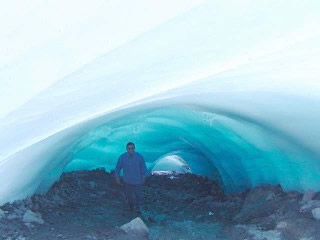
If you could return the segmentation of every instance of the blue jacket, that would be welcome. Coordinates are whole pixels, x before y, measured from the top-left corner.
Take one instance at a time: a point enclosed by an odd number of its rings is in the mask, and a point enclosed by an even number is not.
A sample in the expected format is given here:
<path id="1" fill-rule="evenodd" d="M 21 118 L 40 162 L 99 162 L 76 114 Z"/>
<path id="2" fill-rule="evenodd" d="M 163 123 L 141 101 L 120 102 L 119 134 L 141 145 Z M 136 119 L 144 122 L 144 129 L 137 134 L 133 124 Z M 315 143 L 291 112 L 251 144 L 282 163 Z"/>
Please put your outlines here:
<path id="1" fill-rule="evenodd" d="M 119 178 L 121 169 L 123 169 L 123 179 L 125 183 L 132 184 L 141 184 L 143 179 L 146 175 L 147 170 L 145 162 L 143 156 L 137 152 L 135 152 L 132 156 L 127 152 L 120 155 L 115 171 L 115 176 Z"/>

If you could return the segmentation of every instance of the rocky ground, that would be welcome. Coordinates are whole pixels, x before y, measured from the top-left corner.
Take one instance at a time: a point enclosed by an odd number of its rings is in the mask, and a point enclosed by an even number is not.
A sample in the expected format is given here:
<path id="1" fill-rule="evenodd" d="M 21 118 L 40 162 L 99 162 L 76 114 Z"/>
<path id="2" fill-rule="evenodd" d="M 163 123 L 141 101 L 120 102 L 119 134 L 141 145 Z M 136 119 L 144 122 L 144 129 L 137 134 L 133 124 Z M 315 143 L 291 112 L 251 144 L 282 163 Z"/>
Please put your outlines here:
<path id="1" fill-rule="evenodd" d="M 8 203 L 0 207 L 0 233 L 1 239 L 17 239 L 21 240 L 32 239 L 113 239 L 118 240 L 132 239 L 183 240 L 202 239 L 209 240 L 220 239 L 243 240 L 275 240 L 279 239 L 290 240 L 315 240 L 320 239 L 320 194 L 308 191 L 303 195 L 296 192 L 284 193 L 280 186 L 262 186 L 235 195 L 226 195 L 217 183 L 205 178 L 190 174 L 149 176 L 143 188 L 144 200 L 142 206 L 142 214 L 138 215 L 127 210 L 124 199 L 123 187 L 115 184 L 113 174 L 105 172 L 102 168 L 91 171 L 80 171 L 63 174 L 60 179 L 50 190 L 46 195 L 35 195 L 26 199 Z"/>

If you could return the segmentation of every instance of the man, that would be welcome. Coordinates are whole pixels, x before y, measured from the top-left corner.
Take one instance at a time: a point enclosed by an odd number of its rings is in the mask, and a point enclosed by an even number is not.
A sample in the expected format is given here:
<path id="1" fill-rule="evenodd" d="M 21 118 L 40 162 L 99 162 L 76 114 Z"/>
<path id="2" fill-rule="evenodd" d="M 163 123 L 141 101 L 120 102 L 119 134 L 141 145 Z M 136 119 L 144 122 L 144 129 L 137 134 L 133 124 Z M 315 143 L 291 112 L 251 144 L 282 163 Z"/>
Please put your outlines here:
<path id="1" fill-rule="evenodd" d="M 132 211 L 135 209 L 137 213 L 140 213 L 141 189 L 141 185 L 144 183 L 147 170 L 145 162 L 143 156 L 137 152 L 135 152 L 135 147 L 134 143 L 130 142 L 126 145 L 127 152 L 122 154 L 119 158 L 117 164 L 115 171 L 115 175 L 117 184 L 120 184 L 120 172 L 123 168 L 123 177 L 126 199 L 130 209 Z"/>

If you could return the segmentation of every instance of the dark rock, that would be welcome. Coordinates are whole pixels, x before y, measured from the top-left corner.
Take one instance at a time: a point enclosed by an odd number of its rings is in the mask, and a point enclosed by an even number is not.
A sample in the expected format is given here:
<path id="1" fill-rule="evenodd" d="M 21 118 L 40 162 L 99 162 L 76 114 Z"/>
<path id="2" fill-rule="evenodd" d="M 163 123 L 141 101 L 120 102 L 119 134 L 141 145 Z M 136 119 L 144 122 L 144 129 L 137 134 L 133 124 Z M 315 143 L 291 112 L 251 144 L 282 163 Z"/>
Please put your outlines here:
<path id="1" fill-rule="evenodd" d="M 307 190 L 307 192 L 306 190 L 303 196 L 302 201 L 303 202 L 307 202 L 313 199 L 316 193 L 315 192 L 311 190 Z"/>
<path id="2" fill-rule="evenodd" d="M 319 222 L 313 220 L 308 218 L 300 218 L 297 217 L 293 218 L 283 219 L 277 224 L 276 229 L 281 232 L 281 239 L 289 240 L 298 239 L 318 239 L 318 237 L 320 233 Z"/>
<path id="3" fill-rule="evenodd" d="M 266 217 L 277 211 L 280 207 L 281 203 L 281 197 L 283 193 L 281 187 L 277 185 L 277 186 L 266 185 L 264 186 L 258 187 L 251 190 L 246 197 L 241 209 L 240 213 L 232 219 L 237 222 L 246 223 L 250 222 L 251 219 L 257 218 Z"/>
<path id="4" fill-rule="evenodd" d="M 37 214 L 31 211 L 32 210 L 28 210 L 24 213 L 23 218 L 23 222 L 28 223 L 34 223 L 43 224 L 44 222 L 44 220 L 42 219 L 40 214 Z"/>

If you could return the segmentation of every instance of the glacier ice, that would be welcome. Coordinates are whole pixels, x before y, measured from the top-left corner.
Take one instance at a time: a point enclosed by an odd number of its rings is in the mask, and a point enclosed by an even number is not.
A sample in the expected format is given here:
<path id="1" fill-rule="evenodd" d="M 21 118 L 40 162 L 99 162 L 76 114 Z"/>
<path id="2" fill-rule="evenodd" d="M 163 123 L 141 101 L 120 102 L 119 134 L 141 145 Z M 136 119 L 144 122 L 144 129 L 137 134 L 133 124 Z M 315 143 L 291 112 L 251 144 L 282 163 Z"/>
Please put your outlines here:
<path id="1" fill-rule="evenodd" d="M 320 121 L 320 73 L 318 65 L 320 58 L 320 18 L 318 14 L 320 7 L 319 1 L 275 1 L 257 2 L 248 0 L 223 3 L 219 1 L 195 1 L 197 6 L 146 29 L 144 33 L 130 38 L 121 45 L 108 50 L 101 48 L 100 56 L 91 61 L 92 56 L 87 59 L 88 63 L 64 77 L 58 79 L 9 112 L 3 111 L 0 120 L 0 203 L 25 197 L 36 192 L 45 192 L 64 171 L 102 167 L 112 170 L 127 141 L 135 141 L 138 150 L 145 156 L 149 170 L 188 166 L 191 172 L 218 179 L 227 191 L 236 191 L 266 183 L 280 183 L 285 190 L 320 190 L 320 129 L 317 125 Z M 18 66 L 13 62 L 0 69 L 0 78 L 5 79 L 7 73 Z M 21 73 L 13 83 L 16 88 L 27 85 Z M 30 58 L 17 59 L 20 66 L 36 59 L 37 55 Z M 48 43 L 46 51 L 50 55 L 53 46 Z M 2 97 L 4 103 L 13 97 Z M 48 61 L 46 67 L 50 68 L 52 61 Z M 57 56 L 64 60 L 65 53 Z M 62 77 L 66 72 L 60 72 L 57 76 Z"/>

